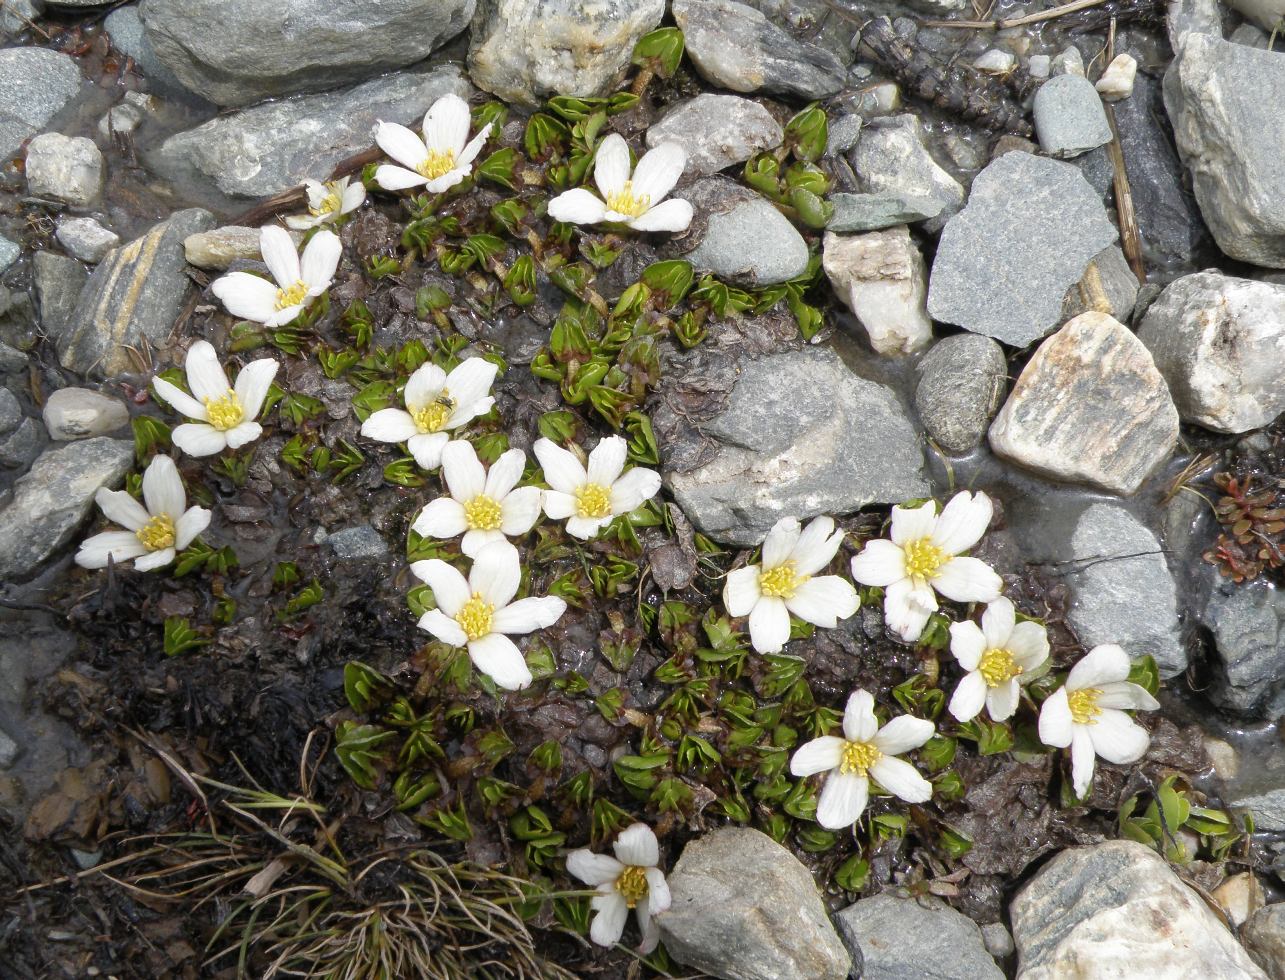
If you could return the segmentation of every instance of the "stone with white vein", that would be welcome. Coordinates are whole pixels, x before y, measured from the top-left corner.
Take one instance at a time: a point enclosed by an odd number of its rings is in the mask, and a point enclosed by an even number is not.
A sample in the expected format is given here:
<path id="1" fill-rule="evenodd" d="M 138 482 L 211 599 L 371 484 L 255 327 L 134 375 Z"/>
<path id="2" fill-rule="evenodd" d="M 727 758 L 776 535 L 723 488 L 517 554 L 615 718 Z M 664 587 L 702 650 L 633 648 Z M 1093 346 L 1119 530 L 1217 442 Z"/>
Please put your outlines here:
<path id="1" fill-rule="evenodd" d="M 876 353 L 893 355 L 911 353 L 924 347 L 932 340 L 932 326 L 926 311 L 927 274 L 924 261 L 906 226 L 901 226 L 860 235 L 841 235 L 827 231 L 823 245 L 823 267 L 839 298 L 857 317 Z"/>

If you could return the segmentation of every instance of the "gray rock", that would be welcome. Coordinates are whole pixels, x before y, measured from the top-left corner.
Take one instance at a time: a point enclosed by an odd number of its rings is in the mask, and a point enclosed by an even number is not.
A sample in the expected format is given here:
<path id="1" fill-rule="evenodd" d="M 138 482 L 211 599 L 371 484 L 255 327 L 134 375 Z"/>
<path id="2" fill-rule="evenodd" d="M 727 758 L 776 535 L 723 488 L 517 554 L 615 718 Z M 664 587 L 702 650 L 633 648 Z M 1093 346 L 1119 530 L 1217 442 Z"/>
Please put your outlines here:
<path id="1" fill-rule="evenodd" d="M 0 274 L 5 271 L 16 262 L 21 253 L 21 248 L 18 244 L 0 235 Z"/>
<path id="2" fill-rule="evenodd" d="M 936 980 L 1003 980 L 1004 974 L 984 946 L 981 930 L 974 922 L 939 899 L 927 897 L 921 899 L 901 898 L 888 892 L 855 902 L 836 915 L 836 924 L 846 945 L 853 951 L 859 950 L 864 960 L 861 976 L 864 980 L 922 980 L 928 976 Z"/>
<path id="3" fill-rule="evenodd" d="M 897 195 L 914 199 L 930 199 L 941 203 L 941 210 L 924 224 L 929 232 L 940 230 L 947 218 L 956 213 L 964 203 L 965 194 L 962 185 L 936 162 L 923 141 L 922 129 L 918 116 L 908 114 L 872 119 L 863 130 L 859 142 L 848 156 L 862 192 Z"/>
<path id="4" fill-rule="evenodd" d="M 1050 68 L 1053 76 L 1071 75 L 1080 77 L 1084 77 L 1084 61 L 1082 53 L 1074 44 L 1070 44 L 1052 58 Z"/>
<path id="5" fill-rule="evenodd" d="M 1058 327 L 1066 292 L 1082 279 L 1091 260 L 1118 237 L 1100 200 L 1073 165 L 1017 151 L 1003 154 L 975 178 L 967 207 L 948 222 L 941 236 L 930 280 L 928 308 L 932 317 L 1019 347 L 1025 347 Z"/>
<path id="6" fill-rule="evenodd" d="M 98 129 L 101 137 L 106 140 L 132 133 L 141 125 L 145 117 L 146 108 L 133 102 L 124 102 L 112 107 L 100 121 Z"/>
<path id="7" fill-rule="evenodd" d="M 178 211 L 137 239 L 113 251 L 99 264 L 83 291 L 65 331 L 58 339 L 57 348 L 61 366 L 78 373 L 112 377 L 136 368 L 127 349 L 144 340 L 157 347 L 167 339 L 182 308 L 189 286 L 182 244 L 188 235 L 213 226 L 213 216 L 201 208 Z"/>
<path id="8" fill-rule="evenodd" d="M 1119 246 L 1109 246 L 1091 260 L 1080 282 L 1069 290 L 1063 302 L 1062 319 L 1066 321 L 1085 312 L 1094 311 L 1107 313 L 1122 323 L 1128 323 L 1138 297 L 1139 283 Z"/>
<path id="9" fill-rule="evenodd" d="M 925 264 L 905 225 L 855 236 L 825 233 L 822 254 L 824 271 L 842 302 L 854 313 L 866 333 L 873 350 L 881 354 L 894 355 L 911 353 L 926 346 L 932 340 L 932 331 L 925 307 L 927 276 Z"/>
<path id="10" fill-rule="evenodd" d="M 90 511 L 96 491 L 102 486 L 115 486 L 130 468 L 134 457 L 133 441 L 99 437 L 49 449 L 42 453 L 29 472 L 15 484 L 13 501 L 0 512 L 0 580 L 16 580 L 29 575 L 69 540 L 84 521 Z"/>
<path id="11" fill-rule="evenodd" d="M 1181 158 L 1191 171 L 1194 191 L 1200 210 L 1221 251 L 1235 259 L 1273 268 L 1285 268 L 1285 155 L 1280 154 L 1278 105 L 1285 104 L 1285 60 L 1278 52 L 1258 51 L 1205 34 L 1189 34 L 1165 75 L 1164 98 Z"/>
<path id="12" fill-rule="evenodd" d="M 1172 50 L 1176 52 L 1180 50 L 1187 36 L 1192 33 L 1209 35 L 1220 39 L 1223 34 L 1222 20 L 1223 16 L 1222 4 L 1217 0 L 1168 0 L 1167 11 L 1167 31 Z"/>
<path id="13" fill-rule="evenodd" d="M 129 421 L 129 411 L 124 402 L 90 389 L 72 387 L 57 390 L 48 397 L 43 407 L 43 418 L 50 437 L 56 441 L 66 441 L 104 435 L 125 426 Z"/>
<path id="14" fill-rule="evenodd" d="M 1266 705 L 1277 705 L 1285 688 L 1285 598 L 1269 582 L 1259 580 L 1235 586 L 1220 582 L 1210 595 L 1201 619 L 1213 635 L 1216 658 L 1213 683 L 1207 693 L 1219 706 L 1244 715 L 1259 716 Z"/>
<path id="15" fill-rule="evenodd" d="M 363 524 L 335 532 L 327 537 L 326 542 L 338 559 L 342 561 L 355 561 L 381 558 L 388 554 L 388 545 L 375 529 L 370 524 Z"/>
<path id="16" fill-rule="evenodd" d="M 0 8 L 0 40 L 6 41 L 26 28 L 29 22 L 39 16 L 39 12 L 34 6 L 31 0 L 6 0 L 5 4 Z"/>
<path id="17" fill-rule="evenodd" d="M 1002 347 L 993 339 L 974 334 L 962 334 L 946 338 L 934 346 L 918 364 L 919 379 L 915 392 L 915 407 L 929 435 L 947 453 L 960 455 L 970 452 L 980 444 L 1004 397 L 1007 381 L 1007 363 Z"/>
<path id="18" fill-rule="evenodd" d="M 130 4 L 113 9 L 105 18 L 104 27 L 116 48 L 135 60 L 152 89 L 184 92 L 188 91 L 178 77 L 159 57 L 145 33 L 138 6 Z"/>
<path id="19" fill-rule="evenodd" d="M 120 237 L 91 218 L 83 217 L 66 219 L 59 223 L 55 237 L 72 256 L 86 262 L 95 263 L 101 260 L 109 251 L 120 243 Z"/>
<path id="20" fill-rule="evenodd" d="M 1167 459 L 1178 438 L 1178 416 L 1166 385 L 1146 348 L 1126 327 L 1104 314 L 1089 312 L 1075 318 L 1042 344 L 1029 361 L 989 431 L 990 446 L 1001 457 L 1057 480 L 1086 483 L 1119 494 L 1133 494 L 1160 463 Z"/>
<path id="21" fill-rule="evenodd" d="M 846 980 L 851 959 L 831 924 L 811 873 L 790 852 L 757 829 L 724 826 L 688 843 L 668 879 L 673 902 L 669 910 L 656 918 L 668 953 L 681 964 L 730 980 Z"/>
<path id="22" fill-rule="evenodd" d="M 0 435 L 6 435 L 15 430 L 23 419 L 23 411 L 20 403 L 15 395 L 7 388 L 0 387 Z"/>
<path id="23" fill-rule="evenodd" d="M 859 194 L 837 193 L 830 195 L 828 199 L 834 206 L 834 212 L 826 228 L 833 232 L 858 232 L 878 230 L 901 224 L 915 223 L 937 217 L 945 206 L 944 200 L 936 197 L 891 192 Z"/>
<path id="24" fill-rule="evenodd" d="M 241 0 L 146 0 L 139 8 L 147 42 L 187 88 L 222 106 L 242 106 L 268 98 L 333 89 L 415 63 L 466 28 L 474 12 L 475 0 L 345 0 L 340 16 L 330 0 L 293 0 L 278 4 Z"/>
<path id="25" fill-rule="evenodd" d="M 39 131 L 76 96 L 82 86 L 82 75 L 76 62 L 68 55 L 40 47 L 16 47 L 0 50 L 0 157 L 11 157 L 17 155 L 24 141 Z"/>
<path id="26" fill-rule="evenodd" d="M 1042 868 L 1009 905 L 1019 958 L 1018 973 L 1025 980 L 1053 980 L 1064 977 L 1144 977 L 1164 980 L 1197 977 L 1213 980 L 1265 980 L 1265 974 L 1254 964 L 1219 919 L 1192 889 L 1182 882 L 1154 850 L 1133 841 L 1114 841 L 1064 851 Z"/>
<path id="27" fill-rule="evenodd" d="M 805 272 L 809 258 L 806 242 L 792 224 L 772 204 L 755 192 L 723 177 L 707 177 L 674 195 L 689 200 L 702 220 L 704 231 L 693 248 L 683 257 L 699 269 L 709 271 L 721 279 L 756 288 L 793 279 Z M 694 221 L 685 246 L 698 235 Z"/>
<path id="28" fill-rule="evenodd" d="M 995 922 L 981 926 L 981 930 L 986 949 L 997 961 L 1001 961 L 1014 953 L 1015 947 L 1011 934 L 1003 923 Z"/>
<path id="29" fill-rule="evenodd" d="M 29 144 L 25 164 L 25 171 L 29 193 L 34 196 L 54 199 L 78 206 L 87 206 L 95 202 L 101 194 L 104 176 L 102 155 L 92 140 L 84 137 L 67 137 L 55 131 L 36 136 Z"/>
<path id="30" fill-rule="evenodd" d="M 1279 0 L 1228 0 L 1228 5 L 1242 15 L 1248 20 L 1256 23 L 1266 31 L 1278 31 L 1285 20 L 1285 5 Z"/>
<path id="31" fill-rule="evenodd" d="M 827 156 L 835 157 L 845 154 L 854 148 L 859 138 L 861 129 L 864 124 L 863 118 L 856 114 L 845 114 L 829 122 L 826 153 Z"/>
<path id="32" fill-rule="evenodd" d="M 784 139 L 783 130 L 771 114 L 759 102 L 730 95 L 702 94 L 673 108 L 647 131 L 646 142 L 649 148 L 665 142 L 677 143 L 688 153 L 685 174 L 701 176 L 715 173 L 735 164 L 743 163 L 756 153 L 780 146 Z"/>
<path id="33" fill-rule="evenodd" d="M 82 264 L 74 259 L 50 252 L 42 251 L 33 255 L 33 277 L 39 304 L 41 325 L 45 333 L 54 339 L 63 336 L 89 275 Z"/>
<path id="34" fill-rule="evenodd" d="M 1081 154 L 1068 161 L 1079 169 L 1084 178 L 1097 193 L 1107 207 L 1111 206 L 1114 189 L 1115 168 L 1107 146 L 1101 146 Z"/>
<path id="35" fill-rule="evenodd" d="M 1246 811 L 1253 816 L 1256 832 L 1285 833 L 1285 785 L 1281 785 L 1285 775 L 1277 769 L 1269 774 L 1256 776 L 1247 787 L 1244 780 L 1240 781 L 1235 788 L 1227 793 L 1226 803 L 1229 808 Z"/>
<path id="36" fill-rule="evenodd" d="M 208 231 L 199 232 L 189 236 L 184 242 L 185 257 L 188 263 L 199 268 L 224 271 L 237 261 L 260 261 L 260 229 L 256 227 L 236 226 L 224 226 Z M 289 230 L 297 246 L 302 242 L 303 232 Z"/>
<path id="37" fill-rule="evenodd" d="M 21 351 L 0 342 L 0 377 L 10 375 L 26 369 L 28 365 L 27 356 Z"/>
<path id="38" fill-rule="evenodd" d="M 691 520 L 709 537 L 742 547 L 757 545 L 780 517 L 851 513 L 871 503 L 897 503 L 932 493 L 923 473 L 923 458 L 917 431 L 892 389 L 856 376 L 832 351 L 815 348 L 766 356 L 746 363 L 723 413 L 700 425 L 702 433 L 717 444 L 711 460 L 685 472 L 669 470 L 664 474 L 676 500 Z"/>
<path id="39" fill-rule="evenodd" d="M 1258 909 L 1240 929 L 1241 941 L 1253 959 L 1265 970 L 1272 980 L 1285 980 L 1285 903 L 1277 903 Z"/>
<path id="40" fill-rule="evenodd" d="M 476 85 L 508 101 L 534 107 L 552 95 L 599 96 L 609 94 L 624 77 L 635 43 L 645 34 L 657 27 L 666 10 L 664 0 L 607 0 L 589 5 L 575 0 L 479 0 L 472 25 L 468 62 L 469 76 Z"/>
<path id="41" fill-rule="evenodd" d="M 44 442 L 44 434 L 41 425 L 32 418 L 24 418 L 14 431 L 0 439 L 0 467 L 11 468 L 20 468 L 25 466 L 37 456 Z"/>
<path id="42" fill-rule="evenodd" d="M 0 769 L 9 769 L 17 759 L 19 754 L 19 746 L 7 733 L 0 729 Z"/>
<path id="43" fill-rule="evenodd" d="M 194 129 L 171 136 L 159 148 L 152 163 L 170 178 L 214 182 L 222 193 L 234 197 L 262 198 L 332 171 L 340 161 L 372 145 L 374 128 L 379 120 L 402 122 L 417 128 L 425 112 L 437 98 L 451 92 L 466 98 L 472 90 L 456 66 L 445 66 L 429 70 L 398 73 L 340 91 L 273 102 L 215 118 Z"/>
<path id="44" fill-rule="evenodd" d="M 1232 277 L 1212 270 L 1175 279 L 1149 308 L 1138 331 L 1139 339 L 1147 346 L 1170 389 L 1181 418 L 1220 432 L 1241 433 L 1267 425 L 1285 410 L 1285 286 Z"/>
<path id="45" fill-rule="evenodd" d="M 734 92 L 745 93 L 759 91 L 791 95 L 803 99 L 819 99 L 840 92 L 846 81 L 846 68 L 835 55 L 818 46 L 798 41 L 771 22 L 757 8 L 732 0 L 673 0 L 672 11 L 675 21 L 684 34 L 687 53 L 701 75 L 711 83 Z"/>
<path id="46" fill-rule="evenodd" d="M 1053 78 L 1042 84 L 1035 94 L 1033 105 L 1033 115 L 1036 131 L 1041 147 L 1052 156 L 1063 158 L 1073 157 L 1110 142 L 1112 134 L 1100 96 L 1092 83 L 1081 75 L 1065 74 Z"/>

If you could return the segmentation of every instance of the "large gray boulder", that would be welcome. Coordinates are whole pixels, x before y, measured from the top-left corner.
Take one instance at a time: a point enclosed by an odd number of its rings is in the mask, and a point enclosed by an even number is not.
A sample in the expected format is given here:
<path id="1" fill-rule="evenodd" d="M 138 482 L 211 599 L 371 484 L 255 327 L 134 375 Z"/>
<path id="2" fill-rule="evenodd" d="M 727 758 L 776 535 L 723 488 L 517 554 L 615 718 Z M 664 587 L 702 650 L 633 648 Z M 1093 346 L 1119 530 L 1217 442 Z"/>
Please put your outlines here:
<path id="1" fill-rule="evenodd" d="M 80 90 L 83 80 L 78 64 L 69 55 L 39 47 L 15 47 L 0 50 L 0 155 L 7 158 L 17 154 L 24 140 L 42 130 L 56 114 L 66 106 Z"/>
<path id="2" fill-rule="evenodd" d="M 667 142 L 678 143 L 686 152 L 685 175 L 701 176 L 715 173 L 735 164 L 743 163 L 756 153 L 780 146 L 784 138 L 783 130 L 768 110 L 758 102 L 732 95 L 706 93 L 676 105 L 647 130 L 646 143 L 649 148 Z"/>
<path id="3" fill-rule="evenodd" d="M 928 896 L 918 899 L 883 893 L 854 903 L 837 914 L 836 920 L 841 936 L 855 958 L 859 954 L 862 960 L 861 977 L 865 980 L 980 980 L 1003 980 L 1004 974 L 986 948 L 981 931 L 974 921 L 938 899 Z"/>
<path id="4" fill-rule="evenodd" d="M 144 0 L 139 9 L 147 40 L 156 54 L 185 87 L 222 106 L 240 106 L 275 97 L 331 89 L 421 61 L 436 48 L 464 30 L 473 14 L 475 0 L 345 0 L 339 6 L 329 0 L 280 0 L 271 4 L 252 0 Z"/>
<path id="5" fill-rule="evenodd" d="M 784 282 L 802 275 L 806 270 L 809 259 L 807 244 L 792 223 L 766 199 L 756 192 L 723 176 L 711 176 L 677 192 L 674 196 L 690 201 L 697 216 L 690 228 L 673 242 L 676 248 L 691 249 L 682 256 L 699 270 L 711 272 L 721 280 L 756 288 Z"/>

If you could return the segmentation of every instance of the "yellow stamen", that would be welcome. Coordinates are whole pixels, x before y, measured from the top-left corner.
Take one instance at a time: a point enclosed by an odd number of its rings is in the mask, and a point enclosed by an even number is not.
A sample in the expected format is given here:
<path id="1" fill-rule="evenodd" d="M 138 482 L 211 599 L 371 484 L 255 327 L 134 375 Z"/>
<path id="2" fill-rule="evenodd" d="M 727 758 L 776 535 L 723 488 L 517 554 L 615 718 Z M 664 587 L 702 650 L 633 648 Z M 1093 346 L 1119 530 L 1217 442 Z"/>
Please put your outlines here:
<path id="1" fill-rule="evenodd" d="M 1096 724 L 1096 718 L 1103 710 L 1096 703 L 1102 692 L 1098 689 L 1090 688 L 1069 692 L 1067 696 L 1068 705 L 1075 724 Z"/>
<path id="2" fill-rule="evenodd" d="M 136 534 L 141 543 L 151 552 L 173 547 L 176 540 L 175 522 L 167 515 L 162 514 L 151 518 Z"/>
<path id="3" fill-rule="evenodd" d="M 463 505 L 467 526 L 474 530 L 499 530 L 501 526 L 502 515 L 500 504 L 490 497 L 483 494 L 475 497 Z"/>
<path id="4" fill-rule="evenodd" d="M 636 907 L 639 901 L 647 897 L 649 890 L 645 874 L 646 869 L 640 866 L 626 866 L 616 880 L 615 888 L 625 900 L 627 908 L 632 909 Z"/>
<path id="5" fill-rule="evenodd" d="M 309 211 L 315 217 L 320 217 L 324 215 L 339 213 L 342 207 L 342 198 L 337 181 L 324 184 L 327 192 L 315 206 L 310 206 Z"/>
<path id="6" fill-rule="evenodd" d="M 586 483 L 575 491 L 577 514 L 580 518 L 602 519 L 611 516 L 611 508 L 610 489 L 601 485 L 593 483 Z"/>
<path id="7" fill-rule="evenodd" d="M 491 633 L 494 607 L 484 599 L 478 593 L 474 593 L 470 599 L 461 607 L 455 618 L 457 623 L 465 633 L 469 640 L 476 640 Z"/>
<path id="8" fill-rule="evenodd" d="M 631 179 L 626 181 L 620 190 L 607 195 L 607 208 L 630 218 L 638 218 L 650 208 L 650 195 L 634 196 Z"/>
<path id="9" fill-rule="evenodd" d="M 846 741 L 842 752 L 842 756 L 839 768 L 839 772 L 846 775 L 855 774 L 859 776 L 865 776 L 870 768 L 880 760 L 883 754 L 873 743 L 867 742 Z"/>
<path id="10" fill-rule="evenodd" d="M 984 652 L 979 662 L 978 669 L 989 688 L 995 688 L 1017 676 L 1023 673 L 1023 668 L 1015 663 L 1011 652 L 1002 648 L 991 648 Z"/>
<path id="11" fill-rule="evenodd" d="M 420 408 L 411 412 L 414 421 L 420 433 L 436 433 L 445 427 L 456 406 L 456 402 L 449 394 L 446 389 L 442 389 L 433 400 Z"/>
<path id="12" fill-rule="evenodd" d="M 904 560 L 907 575 L 913 579 L 928 580 L 934 577 L 942 565 L 948 560 L 948 556 L 927 538 L 921 538 L 910 542 L 903 546 Z"/>
<path id="13" fill-rule="evenodd" d="M 445 175 L 455 167 L 455 154 L 453 150 L 429 150 L 428 155 L 416 168 L 419 174 L 430 180 L 436 179 Z"/>
<path id="14" fill-rule="evenodd" d="M 796 575 L 794 561 L 787 561 L 760 574 L 760 590 L 763 595 L 787 599 L 792 598 L 799 587 L 809 577 Z"/>
<path id="15" fill-rule="evenodd" d="M 238 398 L 234 391 L 229 390 L 222 398 L 206 398 L 205 403 L 209 424 L 219 431 L 226 431 L 234 428 L 244 420 L 244 411 Z"/>
<path id="16" fill-rule="evenodd" d="M 302 280 L 298 280 L 288 288 L 279 288 L 277 292 L 276 309 L 281 310 L 304 303 L 309 288 Z"/>

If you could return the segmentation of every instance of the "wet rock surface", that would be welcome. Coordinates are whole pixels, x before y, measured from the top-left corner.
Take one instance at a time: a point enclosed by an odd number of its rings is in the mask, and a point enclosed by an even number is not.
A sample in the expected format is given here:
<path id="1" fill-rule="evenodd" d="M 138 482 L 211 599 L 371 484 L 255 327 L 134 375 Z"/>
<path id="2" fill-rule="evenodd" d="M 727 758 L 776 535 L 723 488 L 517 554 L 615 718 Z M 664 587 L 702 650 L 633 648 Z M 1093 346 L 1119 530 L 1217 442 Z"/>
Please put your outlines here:
<path id="1" fill-rule="evenodd" d="M 66 54 L 34 47 L 19 47 L 0 50 L 0 153 L 6 157 L 16 154 L 25 140 L 38 132 L 78 94 L 82 84 L 81 73 L 74 60 Z"/>

